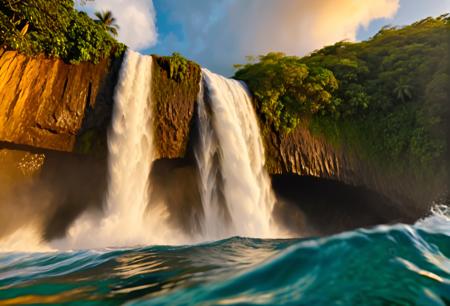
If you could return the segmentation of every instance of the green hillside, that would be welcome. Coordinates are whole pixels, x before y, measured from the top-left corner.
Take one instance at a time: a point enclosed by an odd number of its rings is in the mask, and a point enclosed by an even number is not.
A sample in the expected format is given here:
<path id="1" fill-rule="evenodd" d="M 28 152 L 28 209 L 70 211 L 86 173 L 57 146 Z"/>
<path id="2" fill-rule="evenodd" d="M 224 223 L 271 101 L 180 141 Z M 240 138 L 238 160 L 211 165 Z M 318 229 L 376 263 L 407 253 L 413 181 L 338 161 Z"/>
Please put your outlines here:
<path id="1" fill-rule="evenodd" d="M 341 42 L 314 52 L 304 58 L 287 56 L 281 53 L 272 53 L 259 57 L 259 61 L 237 66 L 235 78 L 245 81 L 253 93 L 265 127 L 283 133 L 290 133 L 298 124 L 306 125 L 312 132 L 324 136 L 336 146 L 350 146 L 364 156 L 384 166 L 399 170 L 416 169 L 417 173 L 432 172 L 439 168 L 441 162 L 447 151 L 445 137 L 447 127 L 445 118 L 449 117 L 450 102 L 448 93 L 450 88 L 449 69 L 450 17 L 444 15 L 437 18 L 429 18 L 405 27 L 385 27 L 369 41 L 357 43 Z"/>

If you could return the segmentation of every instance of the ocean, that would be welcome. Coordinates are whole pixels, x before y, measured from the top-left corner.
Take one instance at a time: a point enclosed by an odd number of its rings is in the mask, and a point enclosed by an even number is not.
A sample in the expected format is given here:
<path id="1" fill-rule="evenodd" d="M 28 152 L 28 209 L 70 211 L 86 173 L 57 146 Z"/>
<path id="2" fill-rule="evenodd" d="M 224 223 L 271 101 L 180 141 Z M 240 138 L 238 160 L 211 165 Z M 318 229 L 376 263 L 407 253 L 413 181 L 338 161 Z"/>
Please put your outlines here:
<path id="1" fill-rule="evenodd" d="M 219 241 L 185 246 L 156 246 L 42 253 L 0 253 L 0 305 L 36 304 L 97 305 L 339 305 L 450 305 L 450 223 L 448 215 L 435 214 L 418 222 L 414 226 L 400 224 L 379 226 L 371 229 L 361 229 L 326 237 L 282 240 L 256 239 L 237 237 Z"/>

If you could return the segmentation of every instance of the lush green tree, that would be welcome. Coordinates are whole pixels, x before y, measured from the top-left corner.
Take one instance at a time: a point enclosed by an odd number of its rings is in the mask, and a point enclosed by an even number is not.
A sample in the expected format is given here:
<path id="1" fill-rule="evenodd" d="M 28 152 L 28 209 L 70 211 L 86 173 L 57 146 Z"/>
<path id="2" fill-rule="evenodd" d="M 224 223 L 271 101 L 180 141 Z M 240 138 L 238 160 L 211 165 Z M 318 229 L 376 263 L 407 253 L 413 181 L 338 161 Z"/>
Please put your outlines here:
<path id="1" fill-rule="evenodd" d="M 246 81 L 254 95 L 258 111 L 262 112 L 263 117 L 272 118 L 268 123 L 291 130 L 301 120 L 309 121 L 311 131 L 323 135 L 336 145 L 351 145 L 361 153 L 383 165 L 389 165 L 401 171 L 416 167 L 421 174 L 426 169 L 434 171 L 439 168 L 441 158 L 450 152 L 445 140 L 447 128 L 445 119 L 450 117 L 449 77 L 450 21 L 448 14 L 435 18 L 428 18 L 405 27 L 384 27 L 370 40 L 358 43 L 343 41 L 314 52 L 303 58 L 287 57 L 279 53 L 273 53 L 260 57 L 260 61 L 237 66 L 236 78 Z M 316 95 L 304 90 L 309 87 L 317 88 Z"/>
<path id="2" fill-rule="evenodd" d="M 113 35 L 116 36 L 118 35 L 119 26 L 116 22 L 116 20 L 113 16 L 112 12 L 110 11 L 106 11 L 104 12 L 96 12 L 95 15 L 97 18 L 95 21 L 103 27 L 103 29 L 107 31 Z"/>
<path id="3" fill-rule="evenodd" d="M 240 70 L 236 73 L 235 78 L 245 81 L 254 95 L 258 103 L 258 107 L 266 120 L 278 130 L 292 130 L 298 124 L 302 114 L 313 114 L 333 109 L 331 93 L 337 88 L 337 82 L 332 72 L 326 69 L 319 67 L 309 67 L 301 62 L 299 58 L 286 56 L 282 53 L 271 53 L 259 57 L 259 62 L 242 66 Z"/>
<path id="4" fill-rule="evenodd" d="M 69 62 L 91 61 L 96 62 L 103 58 L 113 54 L 120 55 L 126 47 L 119 43 L 101 26 L 92 20 L 86 13 L 77 11 L 74 7 L 74 1 L 70 0 L 49 1 L 45 0 L 1 0 L 0 5 L 0 44 L 3 48 L 15 50 L 28 55 L 45 54 L 49 56 L 61 58 Z"/>

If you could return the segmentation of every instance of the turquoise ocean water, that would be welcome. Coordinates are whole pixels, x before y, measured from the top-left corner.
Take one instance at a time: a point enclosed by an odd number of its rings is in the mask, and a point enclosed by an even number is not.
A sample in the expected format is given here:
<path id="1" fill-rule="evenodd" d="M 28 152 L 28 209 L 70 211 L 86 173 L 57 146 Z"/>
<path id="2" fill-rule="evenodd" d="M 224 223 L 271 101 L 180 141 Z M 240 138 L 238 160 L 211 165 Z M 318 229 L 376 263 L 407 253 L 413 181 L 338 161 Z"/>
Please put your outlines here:
<path id="1" fill-rule="evenodd" d="M 114 305 L 118 304 L 139 305 L 450 305 L 450 223 L 446 218 L 431 217 L 413 226 L 402 225 L 382 226 L 367 230 L 358 230 L 329 237 L 288 240 L 261 240 L 236 237 L 221 241 L 197 245 L 176 247 L 160 246 L 135 248 L 44 253 L 0 253 L 0 305 L 21 304 Z"/>

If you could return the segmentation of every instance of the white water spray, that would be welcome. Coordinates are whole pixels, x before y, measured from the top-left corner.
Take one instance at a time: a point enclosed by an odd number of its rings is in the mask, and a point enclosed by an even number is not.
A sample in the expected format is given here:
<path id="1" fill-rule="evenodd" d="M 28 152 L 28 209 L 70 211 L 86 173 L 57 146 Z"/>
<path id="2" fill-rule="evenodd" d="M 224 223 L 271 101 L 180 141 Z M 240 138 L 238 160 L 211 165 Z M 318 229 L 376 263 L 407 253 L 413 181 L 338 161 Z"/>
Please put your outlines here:
<path id="1" fill-rule="evenodd" d="M 146 210 L 149 200 L 149 179 L 152 163 L 154 158 L 153 143 L 151 88 L 152 56 L 143 56 L 133 51 L 128 51 L 124 61 L 115 95 L 115 103 L 112 121 L 112 128 L 108 137 L 109 157 L 108 163 L 109 175 L 105 214 L 99 223 L 98 216 L 84 216 L 69 230 L 68 237 L 62 244 L 68 243 L 70 248 L 92 247 L 132 246 L 151 242 L 151 234 L 146 223 Z"/>
<path id="2" fill-rule="evenodd" d="M 228 79 L 203 69 L 202 74 L 203 84 L 199 97 L 200 145 L 197 149 L 196 154 L 200 175 L 202 200 L 205 214 L 203 229 L 205 239 L 218 239 L 236 235 L 250 237 L 258 237 L 265 238 L 278 236 L 272 221 L 272 211 L 275 200 L 268 175 L 264 168 L 265 162 L 265 154 L 258 124 L 250 96 L 244 84 L 235 80 Z"/>
<path id="3" fill-rule="evenodd" d="M 52 248 L 42 239 L 41 234 L 42 230 L 40 226 L 32 222 L 26 226 L 19 228 L 10 234 L 0 239 L 0 252 L 31 252 L 29 251 L 38 252 L 49 252 L 56 251 Z"/>
<path id="4" fill-rule="evenodd" d="M 450 236 L 450 206 L 448 206 L 448 203 L 446 204 L 435 202 L 431 208 L 429 215 L 419 220 L 415 224 L 415 226 L 420 227 L 439 232 L 444 233 Z"/>

